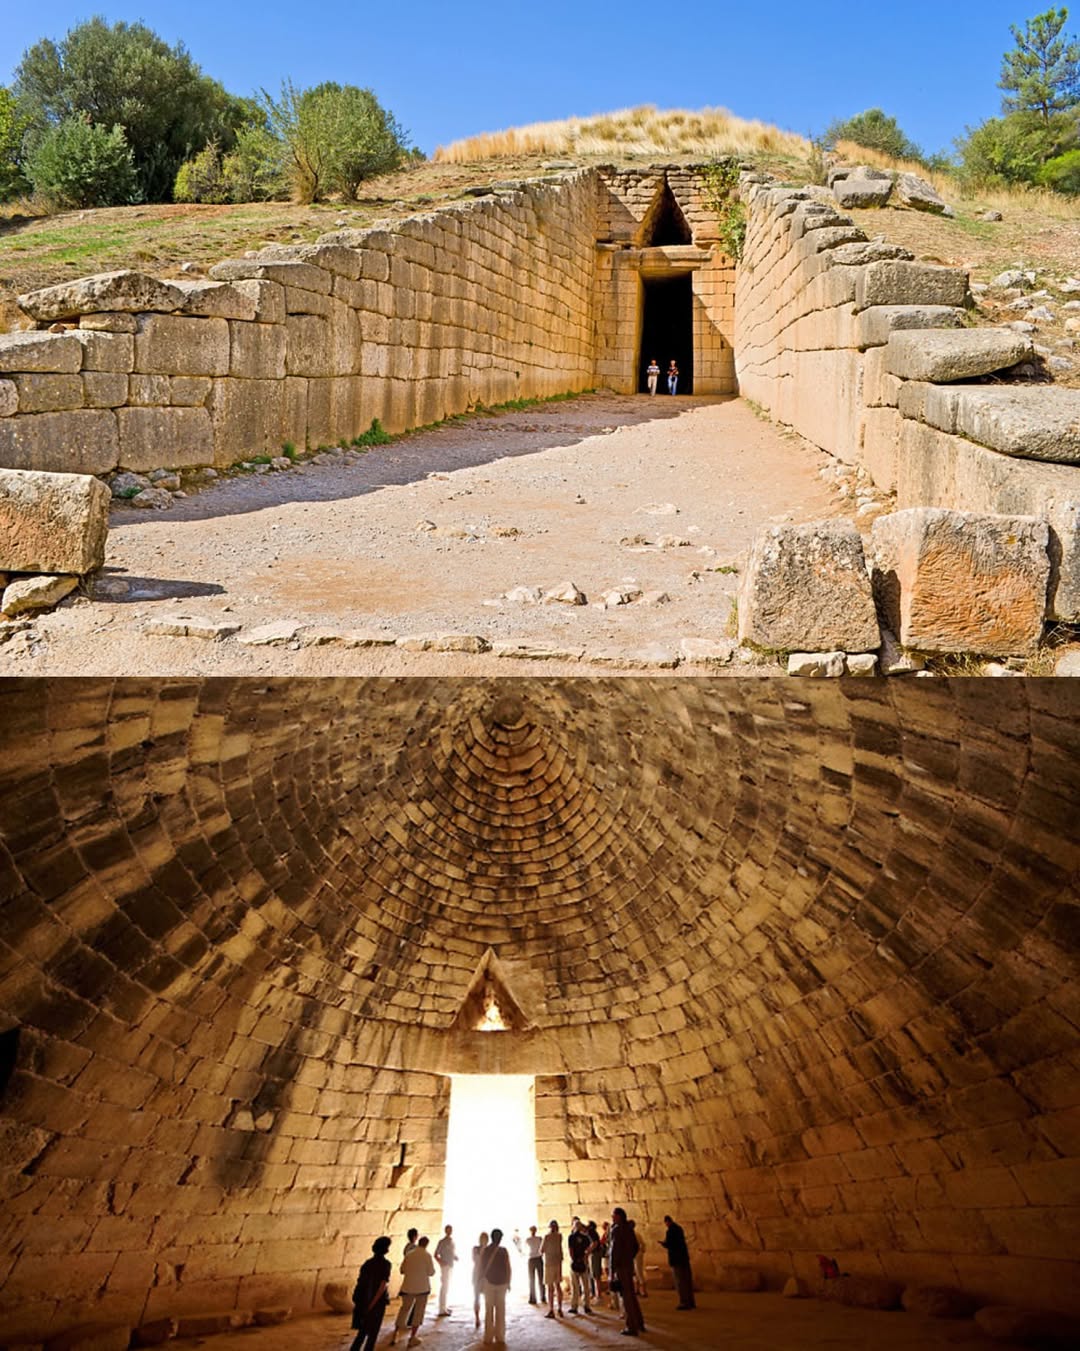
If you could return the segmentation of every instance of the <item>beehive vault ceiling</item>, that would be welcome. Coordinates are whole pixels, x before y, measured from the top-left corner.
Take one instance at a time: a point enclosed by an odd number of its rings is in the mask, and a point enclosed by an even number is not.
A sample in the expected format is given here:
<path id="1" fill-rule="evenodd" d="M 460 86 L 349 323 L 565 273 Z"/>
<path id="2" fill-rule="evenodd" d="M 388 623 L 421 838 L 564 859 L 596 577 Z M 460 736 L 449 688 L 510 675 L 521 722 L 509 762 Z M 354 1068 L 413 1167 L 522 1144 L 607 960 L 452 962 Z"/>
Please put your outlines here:
<path id="1" fill-rule="evenodd" d="M 1069 1307 L 1080 1275 L 1080 900 L 1080 699 L 1067 681 L 859 681 L 813 686 L 782 681 L 64 681 L 8 684 L 0 744 L 0 1030 L 10 1071 L 0 1102 L 0 1150 L 7 1221 L 0 1244 L 0 1335 L 32 1334 L 89 1314 L 129 1318 L 278 1298 L 311 1303 L 323 1281 L 349 1278 L 376 1233 L 439 1223 L 449 1072 L 474 1069 L 536 1073 L 543 1206 L 562 1216 L 626 1199 L 648 1226 L 675 1207 L 688 1226 L 701 1272 L 748 1262 L 776 1277 L 813 1268 L 817 1252 L 836 1252 L 851 1270 L 924 1277 Z M 467 1014 L 487 979 L 507 993 L 515 1031 L 473 1032 Z"/>

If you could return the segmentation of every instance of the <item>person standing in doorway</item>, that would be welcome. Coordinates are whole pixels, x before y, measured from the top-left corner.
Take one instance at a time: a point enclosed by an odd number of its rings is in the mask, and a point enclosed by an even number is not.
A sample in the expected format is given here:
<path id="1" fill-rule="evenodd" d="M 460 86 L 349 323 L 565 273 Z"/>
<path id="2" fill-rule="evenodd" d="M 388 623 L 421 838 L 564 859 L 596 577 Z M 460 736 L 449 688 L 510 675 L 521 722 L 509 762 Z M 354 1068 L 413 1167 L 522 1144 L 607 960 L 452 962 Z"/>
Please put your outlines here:
<path id="1" fill-rule="evenodd" d="M 647 1297 L 647 1292 L 644 1257 L 645 1247 L 645 1241 L 636 1229 L 635 1221 L 629 1220 L 629 1226 L 634 1232 L 638 1245 L 635 1257 L 635 1290 L 639 1297 Z"/>
<path id="2" fill-rule="evenodd" d="M 431 1278 L 436 1272 L 435 1264 L 428 1250 L 429 1241 L 427 1235 L 419 1237 L 415 1247 L 411 1248 L 403 1258 L 400 1269 L 403 1277 L 401 1292 L 401 1306 L 388 1345 L 394 1345 L 398 1333 L 408 1329 L 410 1333 L 408 1348 L 419 1344 L 418 1330 L 422 1323 L 431 1288 Z"/>
<path id="3" fill-rule="evenodd" d="M 543 1240 L 538 1234 L 536 1226 L 530 1226 L 529 1234 L 525 1241 L 526 1250 L 528 1255 L 529 1303 L 534 1305 L 543 1301 L 544 1295 L 543 1262 L 542 1252 Z"/>
<path id="4" fill-rule="evenodd" d="M 352 1298 L 354 1307 L 352 1325 L 357 1333 L 349 1351 L 374 1351 L 389 1299 L 389 1285 L 392 1266 L 385 1256 L 391 1245 L 390 1237 L 379 1237 L 372 1245 L 372 1256 L 361 1266 Z"/>
<path id="5" fill-rule="evenodd" d="M 440 1272 L 439 1306 L 438 1317 L 449 1317 L 448 1297 L 449 1287 L 453 1272 L 453 1267 L 457 1260 L 456 1249 L 452 1235 L 453 1229 L 451 1225 L 445 1225 L 444 1235 L 436 1246 L 435 1257 Z"/>
<path id="6" fill-rule="evenodd" d="M 671 395 L 676 395 L 679 376 L 679 371 L 675 359 L 671 359 L 667 372 L 667 383 L 668 393 Z"/>
<path id="7" fill-rule="evenodd" d="M 563 1239 L 556 1220 L 552 1220 L 549 1225 L 549 1229 L 542 1241 L 542 1252 L 544 1273 L 544 1282 L 547 1292 L 548 1311 L 546 1318 L 555 1318 L 557 1309 L 558 1317 L 563 1318 L 562 1283 Z"/>
<path id="8" fill-rule="evenodd" d="M 508 1251 L 500 1245 L 503 1235 L 500 1229 L 496 1228 L 491 1231 L 490 1242 L 485 1251 L 483 1261 L 482 1288 L 485 1310 L 484 1345 L 505 1344 L 505 1305 L 511 1279 L 511 1265 Z"/>
<path id="9" fill-rule="evenodd" d="M 472 1276 L 474 1295 L 474 1321 L 476 1330 L 480 1328 L 480 1310 L 481 1286 L 483 1267 L 483 1256 L 489 1242 L 489 1235 L 485 1232 L 481 1232 L 477 1245 L 473 1247 L 472 1252 L 473 1269 Z"/>
<path id="10" fill-rule="evenodd" d="M 682 1310 L 695 1309 L 695 1303 L 692 1274 L 687 1242 L 683 1228 L 670 1217 L 666 1215 L 663 1220 L 666 1227 L 666 1235 L 660 1244 L 666 1249 L 668 1262 L 671 1268 L 678 1297 L 677 1309 Z"/>
<path id="11" fill-rule="evenodd" d="M 604 1252 L 604 1245 L 595 1220 L 589 1220 L 587 1227 L 587 1231 L 590 1241 L 588 1256 L 590 1272 L 591 1295 L 595 1303 L 599 1303 L 601 1282 L 603 1274 Z"/>
<path id="12" fill-rule="evenodd" d="M 638 1246 L 636 1237 L 628 1222 L 626 1211 L 619 1206 L 612 1211 L 612 1222 L 609 1239 L 609 1269 L 612 1287 L 617 1287 L 622 1301 L 626 1326 L 622 1331 L 623 1335 L 637 1336 L 646 1329 L 634 1286 L 634 1261 Z"/>
<path id="13" fill-rule="evenodd" d="M 567 1239 L 567 1246 L 570 1259 L 571 1283 L 570 1312 L 576 1314 L 580 1302 L 583 1306 L 583 1313 L 591 1314 L 589 1287 L 589 1277 L 587 1255 L 591 1242 L 588 1234 L 580 1219 L 575 1217 L 573 1221 L 572 1229 Z"/>
<path id="14" fill-rule="evenodd" d="M 655 395 L 657 391 L 657 386 L 660 373 L 660 368 L 654 356 L 651 360 L 646 370 L 647 382 L 647 387 L 649 395 Z"/>

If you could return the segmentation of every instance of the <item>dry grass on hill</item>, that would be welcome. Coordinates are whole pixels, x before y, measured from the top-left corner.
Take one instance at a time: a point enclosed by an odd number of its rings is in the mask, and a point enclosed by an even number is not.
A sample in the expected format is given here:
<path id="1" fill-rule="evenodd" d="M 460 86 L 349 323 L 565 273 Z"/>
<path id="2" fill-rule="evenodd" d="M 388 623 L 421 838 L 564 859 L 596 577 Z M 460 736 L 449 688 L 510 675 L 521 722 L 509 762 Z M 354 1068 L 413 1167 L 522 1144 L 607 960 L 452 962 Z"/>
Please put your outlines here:
<path id="1" fill-rule="evenodd" d="M 706 157 L 760 152 L 804 157 L 811 150 L 808 142 L 802 137 L 763 122 L 744 120 L 722 108 L 709 108 L 697 111 L 659 110 L 652 104 L 587 118 L 574 117 L 469 137 L 436 150 L 434 158 L 437 162 L 476 163 L 498 156 L 525 154 L 591 156 L 698 154 Z"/>

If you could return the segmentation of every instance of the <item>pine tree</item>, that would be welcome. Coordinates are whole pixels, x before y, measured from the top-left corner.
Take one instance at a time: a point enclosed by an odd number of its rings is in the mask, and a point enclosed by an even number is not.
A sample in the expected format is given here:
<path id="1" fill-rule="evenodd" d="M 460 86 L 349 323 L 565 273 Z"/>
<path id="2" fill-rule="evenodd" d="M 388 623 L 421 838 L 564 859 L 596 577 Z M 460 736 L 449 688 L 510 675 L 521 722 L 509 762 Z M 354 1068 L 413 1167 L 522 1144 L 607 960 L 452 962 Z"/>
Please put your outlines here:
<path id="1" fill-rule="evenodd" d="M 1017 46 L 1004 55 L 999 86 L 1008 95 L 1002 100 L 1005 113 L 1037 112 L 1046 123 L 1056 114 L 1075 106 L 1080 99 L 1080 44 L 1062 35 L 1068 19 L 1068 10 L 1062 7 L 1049 10 L 1027 21 L 1022 31 L 1016 26 L 1010 27 Z"/>

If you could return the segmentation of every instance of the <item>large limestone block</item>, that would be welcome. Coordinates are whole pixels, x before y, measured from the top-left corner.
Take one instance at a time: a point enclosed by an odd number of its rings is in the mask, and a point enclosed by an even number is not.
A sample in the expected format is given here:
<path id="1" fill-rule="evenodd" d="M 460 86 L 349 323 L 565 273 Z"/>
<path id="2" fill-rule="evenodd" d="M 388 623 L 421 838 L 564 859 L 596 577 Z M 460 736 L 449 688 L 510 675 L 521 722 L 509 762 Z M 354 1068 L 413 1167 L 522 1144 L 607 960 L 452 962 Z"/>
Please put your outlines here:
<path id="1" fill-rule="evenodd" d="M 132 270 L 120 270 L 94 275 L 35 291 L 18 297 L 19 307 L 37 320 L 54 321 L 74 318 L 84 314 L 100 312 L 171 312 L 180 309 L 184 302 L 184 293 L 178 286 Z"/>
<path id="2" fill-rule="evenodd" d="M 962 323 L 963 311 L 956 307 L 924 305 L 899 305 L 895 306 L 877 306 L 858 313 L 857 344 L 862 350 L 887 344 L 893 332 L 905 330 L 939 330 L 958 329 Z"/>
<path id="3" fill-rule="evenodd" d="M 18 409 L 20 413 L 31 413 L 50 412 L 77 409 L 84 406 L 84 390 L 82 378 L 76 374 L 35 374 L 17 374 L 13 378 L 18 390 Z"/>
<path id="4" fill-rule="evenodd" d="M 86 475 L 0 469 L 0 571 L 35 573 L 84 575 L 103 565 L 108 527 L 109 490 L 99 479 Z"/>
<path id="5" fill-rule="evenodd" d="M 909 380 L 948 383 L 994 373 L 1033 357 L 1033 347 L 1028 338 L 1004 329 L 959 329 L 952 332 L 897 332 L 890 335 L 887 346 L 885 360 L 887 370 L 896 376 Z"/>
<path id="6" fill-rule="evenodd" d="M 306 290 L 330 294 L 332 282 L 331 274 L 321 268 L 304 262 L 291 261 L 227 260 L 212 267 L 209 274 L 212 279 L 224 281 L 267 280 Z"/>
<path id="7" fill-rule="evenodd" d="M 82 349 L 76 337 L 66 333 L 15 332 L 0 335 L 0 372 L 55 373 L 77 373 L 81 368 L 83 357 Z"/>
<path id="8" fill-rule="evenodd" d="M 291 315 L 286 318 L 287 342 L 286 366 L 288 374 L 313 377 L 328 376 L 331 372 L 331 329 L 328 321 L 317 316 L 301 314 Z"/>
<path id="9" fill-rule="evenodd" d="M 225 319 L 153 314 L 141 317 L 135 340 L 135 371 L 146 374 L 181 375 L 225 375 L 229 368 L 229 324 Z"/>
<path id="10" fill-rule="evenodd" d="M 956 403 L 956 432 L 979 444 L 1007 455 L 1058 463 L 1080 464 L 1080 391 L 1062 387 L 1030 386 L 1026 387 L 965 389 Z"/>
<path id="11" fill-rule="evenodd" d="M 118 409 L 116 414 L 120 440 L 119 461 L 121 468 L 137 471 L 147 471 L 159 467 L 178 468 L 209 465 L 213 463 L 213 429 L 210 414 L 205 408 L 189 407 L 130 407 Z"/>
<path id="12" fill-rule="evenodd" d="M 841 208 L 871 208 L 885 206 L 892 192 L 892 183 L 889 178 L 879 179 L 850 177 L 837 181 L 833 186 L 833 194 Z"/>
<path id="13" fill-rule="evenodd" d="M 215 317 L 240 321 L 254 321 L 256 313 L 256 302 L 254 297 L 227 283 L 214 281 L 189 281 L 181 280 L 174 283 L 186 296 L 181 313 L 192 316 Z"/>
<path id="14" fill-rule="evenodd" d="M 13 380 L 5 379 L 0 379 L 0 417 L 11 417 L 18 411 L 19 398 L 17 385 Z"/>
<path id="15" fill-rule="evenodd" d="M 1034 650 L 1042 634 L 1050 576 L 1049 527 L 1045 521 L 1034 517 L 985 516 L 936 508 L 910 508 L 878 518 L 872 525 L 870 551 L 874 594 L 884 623 L 905 646 L 928 652 L 968 652 L 990 655 L 1024 654 Z"/>
<path id="16" fill-rule="evenodd" d="M 304 436 L 295 436 L 286 419 L 285 380 L 254 380 L 229 378 L 215 381 L 210 400 L 210 412 L 213 428 L 213 463 L 222 467 L 255 454 L 270 453 L 278 454 L 286 439 L 303 444 Z"/>
<path id="17" fill-rule="evenodd" d="M 35 575 L 10 581 L 4 588 L 0 609 L 5 617 L 10 618 L 52 608 L 73 591 L 78 585 L 77 577 L 69 575 Z"/>
<path id="18" fill-rule="evenodd" d="M 251 299 L 255 307 L 254 319 L 260 323 L 284 324 L 285 315 L 285 286 L 273 281 L 249 279 L 232 282 L 233 289 Z"/>
<path id="19" fill-rule="evenodd" d="M 860 535 L 850 522 L 824 521 L 800 525 L 765 526 L 757 532 L 739 595 L 739 638 L 765 648 L 781 650 L 836 650 L 864 653 L 879 647 L 880 635 Z"/>
<path id="20" fill-rule="evenodd" d="M 897 178 L 895 186 L 896 199 L 899 204 L 918 210 L 938 214 L 944 213 L 948 207 L 934 187 L 924 179 L 912 172 L 901 172 Z"/>
<path id="21" fill-rule="evenodd" d="M 231 343 L 229 375 L 247 379 L 284 379 L 286 372 L 286 330 L 284 324 L 272 324 L 233 322 L 230 326 Z"/>
<path id="22" fill-rule="evenodd" d="M 0 420 L 0 466 L 16 469 L 99 474 L 108 472 L 117 466 L 119 454 L 116 417 L 111 410 L 84 409 L 64 412 L 29 414 Z"/>
<path id="23" fill-rule="evenodd" d="M 82 370 L 93 372 L 129 373 L 134 369 L 134 339 L 132 335 L 80 329 L 71 334 L 79 343 L 83 349 Z"/>
<path id="24" fill-rule="evenodd" d="M 869 264 L 859 279 L 857 290 L 857 305 L 860 309 L 880 305 L 927 305 L 964 306 L 968 292 L 968 276 L 962 269 L 904 261 L 883 261 Z"/>

